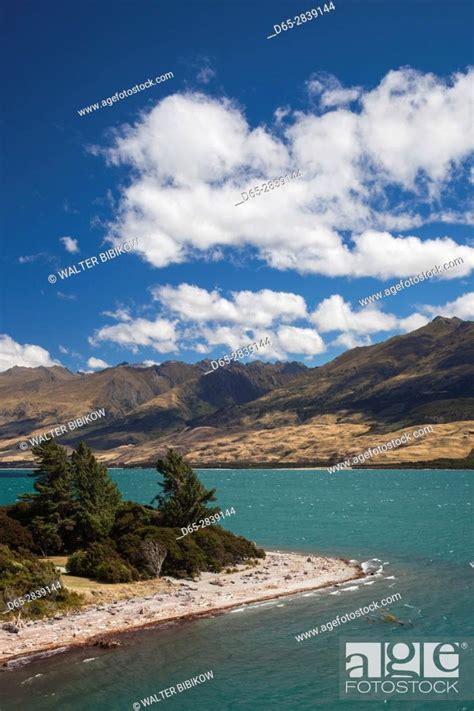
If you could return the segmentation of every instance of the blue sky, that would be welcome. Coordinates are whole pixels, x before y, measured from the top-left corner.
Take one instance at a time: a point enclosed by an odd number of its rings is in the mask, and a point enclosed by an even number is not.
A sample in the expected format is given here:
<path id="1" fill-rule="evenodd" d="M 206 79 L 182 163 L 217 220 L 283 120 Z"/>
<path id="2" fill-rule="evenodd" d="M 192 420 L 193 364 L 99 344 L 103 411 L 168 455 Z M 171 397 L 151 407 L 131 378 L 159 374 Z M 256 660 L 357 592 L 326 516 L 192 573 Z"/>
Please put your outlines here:
<path id="1" fill-rule="evenodd" d="M 7 9 L 3 85 L 2 293 L 0 368 L 57 363 L 82 371 L 116 363 L 213 358 L 268 334 L 273 344 L 262 356 L 321 364 L 352 346 L 369 344 L 420 326 L 437 314 L 474 318 L 471 274 L 474 264 L 472 233 L 472 106 L 472 2 L 417 0 L 402 2 L 341 0 L 324 15 L 267 40 L 275 25 L 317 5 L 295 2 L 127 2 L 66 2 L 42 4 L 18 2 Z M 440 278 L 415 285 L 370 307 L 361 307 L 358 300 L 416 273 L 457 258 L 464 261 Z M 58 271 L 130 239 L 139 240 L 135 250 L 61 280 Z M 77 111 L 168 71 L 173 78 L 82 117 Z M 241 192 L 299 168 L 301 177 L 235 207 Z"/>

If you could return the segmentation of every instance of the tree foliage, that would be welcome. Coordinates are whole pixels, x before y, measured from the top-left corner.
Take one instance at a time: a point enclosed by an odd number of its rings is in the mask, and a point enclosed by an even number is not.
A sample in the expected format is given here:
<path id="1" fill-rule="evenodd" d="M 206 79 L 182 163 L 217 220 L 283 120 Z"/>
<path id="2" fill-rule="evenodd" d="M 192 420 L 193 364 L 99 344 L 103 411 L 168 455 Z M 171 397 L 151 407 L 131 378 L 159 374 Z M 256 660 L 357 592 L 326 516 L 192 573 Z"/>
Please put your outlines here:
<path id="1" fill-rule="evenodd" d="M 204 517 L 217 513 L 218 508 L 208 508 L 207 504 L 216 500 L 215 489 L 210 490 L 206 489 L 190 466 L 176 450 L 169 449 L 164 459 L 159 459 L 156 466 L 157 470 L 163 477 L 163 481 L 159 483 L 163 491 L 155 497 L 161 517 L 162 525 L 170 527 L 183 527 Z"/>
<path id="2" fill-rule="evenodd" d="M 60 552 L 72 544 L 74 524 L 73 518 L 74 506 L 72 494 L 72 474 L 71 465 L 65 448 L 52 441 L 31 448 L 32 452 L 39 465 L 31 474 L 35 479 L 33 486 L 36 493 L 24 494 L 19 498 L 30 505 L 30 523 L 29 528 L 41 550 L 46 554 Z"/>
<path id="3" fill-rule="evenodd" d="M 121 495 L 117 486 L 111 479 L 105 466 L 97 461 L 92 452 L 84 443 L 80 443 L 78 447 L 71 455 L 72 483 L 74 506 L 74 517 L 76 542 L 80 544 L 92 542 L 107 537 L 114 523 L 116 513 L 121 501 Z"/>
<path id="4" fill-rule="evenodd" d="M 115 514 L 121 501 L 121 495 L 115 483 L 110 479 L 106 467 L 98 462 L 89 448 L 81 442 L 69 458 L 66 449 L 54 442 L 50 441 L 34 447 L 32 451 L 38 463 L 38 468 L 33 471 L 35 493 L 21 495 L 22 502 L 29 505 L 28 518 L 28 527 L 43 554 L 50 554 L 73 550 L 90 542 L 107 537 L 115 521 Z M 22 510 L 22 517 L 26 517 L 26 512 Z"/>
<path id="5" fill-rule="evenodd" d="M 40 560 L 24 549 L 20 550 L 12 550 L 9 546 L 0 544 L 0 603 L 2 608 L 8 608 L 7 602 L 13 602 L 18 598 L 44 588 L 45 595 L 29 602 L 21 607 L 10 612 L 4 611 L 4 620 L 16 617 L 19 613 L 26 618 L 36 618 L 75 608 L 82 604 L 82 597 L 76 593 L 67 590 L 64 585 L 56 590 L 51 586 L 58 581 L 59 576 L 52 562 Z M 50 586 L 50 592 L 46 591 L 45 585 Z"/>
<path id="6" fill-rule="evenodd" d="M 46 584 L 57 574 L 52 563 L 43 564 L 32 553 L 39 551 L 45 556 L 65 551 L 70 553 L 67 566 L 69 573 L 111 583 L 124 583 L 155 578 L 162 574 L 190 578 L 206 571 L 218 572 L 224 568 L 266 555 L 254 544 L 215 525 L 194 532 L 192 536 L 180 537 L 180 528 L 218 512 L 208 504 L 216 500 L 215 489 L 208 490 L 179 453 L 172 449 L 157 464 L 157 470 L 161 475 L 161 493 L 156 496 L 157 508 L 129 501 L 123 503 L 119 490 L 108 474 L 106 467 L 98 462 L 89 448 L 83 442 L 68 456 L 65 448 L 51 441 L 32 448 L 39 467 L 32 473 L 34 493 L 22 495 L 16 505 L 0 508 L 0 569 L 0 595 L 6 600 L 34 585 Z M 43 611 L 53 615 L 58 605 L 68 606 L 78 603 L 79 597 L 62 592 L 56 597 L 37 601 L 31 609 L 33 616 Z"/>

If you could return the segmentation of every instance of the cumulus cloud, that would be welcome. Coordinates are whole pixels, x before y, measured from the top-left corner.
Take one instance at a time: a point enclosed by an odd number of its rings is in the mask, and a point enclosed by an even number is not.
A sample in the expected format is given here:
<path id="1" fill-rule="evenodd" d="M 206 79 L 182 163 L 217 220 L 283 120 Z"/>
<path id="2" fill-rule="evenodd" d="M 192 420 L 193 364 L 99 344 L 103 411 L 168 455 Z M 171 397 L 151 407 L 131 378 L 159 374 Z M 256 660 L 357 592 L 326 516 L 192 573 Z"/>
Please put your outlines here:
<path id="1" fill-rule="evenodd" d="M 67 252 L 73 254 L 79 252 L 78 240 L 69 236 L 60 237 L 60 241 L 63 245 Z"/>
<path id="2" fill-rule="evenodd" d="M 382 279 L 399 276 L 409 276 L 460 257 L 465 261 L 454 269 L 442 273 L 441 278 L 452 279 L 468 275 L 474 268 L 474 250 L 470 247 L 459 245 L 453 240 L 447 237 L 423 240 L 416 236 L 394 237 L 386 232 L 377 232 L 373 230 L 368 230 L 354 239 L 355 248 L 352 254 L 353 266 L 353 274 L 357 276 L 364 276 L 367 270 L 366 261 L 370 259 L 372 276 Z"/>
<path id="3" fill-rule="evenodd" d="M 351 349 L 357 347 L 361 347 L 371 345 L 372 343 L 370 336 L 366 336 L 360 337 L 351 332 L 347 332 L 341 334 L 335 339 L 331 342 L 331 345 L 336 346 L 343 346 L 344 348 Z"/>
<path id="4" fill-rule="evenodd" d="M 323 340 L 317 331 L 311 328 L 304 328 L 289 326 L 283 326 L 278 329 L 277 333 L 279 344 L 286 353 L 303 354 L 311 356 L 324 352 L 326 348 Z"/>
<path id="5" fill-rule="evenodd" d="M 454 167 L 465 159 L 467 153 L 474 149 L 474 136 L 472 130 L 472 105 L 474 72 L 456 73 L 448 83 L 430 73 L 424 74 L 409 68 L 399 71 L 390 71 L 377 88 L 363 97 L 363 120 L 360 127 L 363 140 L 379 171 L 385 173 L 387 179 L 395 182 L 409 189 L 414 187 L 416 179 L 420 177 L 438 189 Z"/>
<path id="6" fill-rule="evenodd" d="M 344 300 L 342 296 L 335 294 L 323 300 L 311 315 L 311 321 L 323 332 L 339 331 L 366 334 L 394 330 L 398 322 L 397 317 L 383 312 L 375 306 L 366 307 L 358 312 L 354 312 L 350 304 Z"/>
<path id="7" fill-rule="evenodd" d="M 110 326 L 106 326 L 95 331 L 94 335 L 88 339 L 92 346 L 102 342 L 109 341 L 129 348 L 132 352 L 137 353 L 140 347 L 150 347 L 159 352 L 166 353 L 174 352 L 180 350 L 176 341 L 176 323 L 163 318 L 158 317 L 153 321 L 142 318 L 133 319 Z"/>
<path id="8" fill-rule="evenodd" d="M 324 72 L 320 72 L 312 75 L 306 83 L 307 92 L 311 98 L 317 97 L 321 108 L 335 107 L 347 105 L 359 99 L 362 93 L 362 87 L 344 88 L 340 82 L 334 75 Z"/>
<path id="9" fill-rule="evenodd" d="M 92 370 L 108 368 L 113 367 L 105 361 L 101 359 L 94 357 L 90 357 L 87 362 L 87 366 Z"/>
<path id="10" fill-rule="evenodd" d="M 393 314 L 385 313 L 376 305 L 371 305 L 358 311 L 353 311 L 350 303 L 346 302 L 341 295 L 335 294 L 323 300 L 310 316 L 311 321 L 317 326 L 322 333 L 336 331 L 342 331 L 346 338 L 339 338 L 336 342 L 340 345 L 351 343 L 358 345 L 366 345 L 366 343 L 358 341 L 354 338 L 354 334 L 361 334 L 365 335 L 382 332 L 395 331 L 407 332 L 425 325 L 429 320 L 420 313 L 415 313 L 406 318 L 400 318 Z"/>
<path id="11" fill-rule="evenodd" d="M 6 334 L 0 334 L 0 371 L 4 371 L 15 366 L 25 367 L 29 367 L 61 365 L 59 361 L 52 359 L 48 351 L 40 346 L 28 344 L 19 344 Z"/>
<path id="12" fill-rule="evenodd" d="M 420 307 L 423 312 L 427 314 L 432 318 L 439 315 L 446 317 L 457 317 L 466 320 L 474 319 L 474 292 L 469 292 L 452 301 L 439 306 L 424 305 Z"/>
<path id="13" fill-rule="evenodd" d="M 160 352 L 167 353 L 188 350 L 207 356 L 218 347 L 230 352 L 249 344 L 269 339 L 271 343 L 259 349 L 252 358 L 286 360 L 292 353 L 311 357 L 324 353 L 328 346 L 320 334 L 338 333 L 328 345 L 350 348 L 371 343 L 371 334 L 408 332 L 426 324 L 429 320 L 426 307 L 403 318 L 383 311 L 380 305 L 370 305 L 355 312 L 340 294 L 334 294 L 323 300 L 310 312 L 303 297 L 293 293 L 268 290 L 231 292 L 228 297 L 215 290 L 209 291 L 195 285 L 185 283 L 178 286 L 160 286 L 151 290 L 158 312 L 153 320 L 133 317 L 128 310 L 110 313 L 119 323 L 98 329 L 88 341 L 93 345 L 108 341 L 129 349 L 136 353 L 143 347 L 151 347 Z"/>
<path id="14" fill-rule="evenodd" d="M 334 79 L 311 78 L 307 90 L 320 97 L 320 110 L 296 111 L 276 109 L 273 125 L 251 127 L 241 108 L 226 98 L 219 99 L 192 92 L 167 96 L 132 125 L 126 125 L 116 132 L 111 148 L 95 150 L 105 155 L 109 162 L 130 168 L 131 181 L 123 190 L 115 222 L 110 225 L 109 240 L 116 241 L 140 237 L 139 254 L 156 268 L 197 258 L 220 258 L 223 248 L 249 248 L 273 268 L 334 276 L 371 276 L 381 278 L 407 276 L 457 256 L 464 256 L 464 274 L 474 269 L 474 248 L 457 244 L 449 235 L 437 233 L 429 238 L 398 235 L 453 213 L 444 199 L 455 180 L 469 180 L 463 165 L 474 148 L 474 138 L 468 121 L 472 105 L 474 69 L 445 79 L 406 68 L 389 72 L 374 89 L 344 88 Z M 300 168 L 303 176 L 234 208 L 242 191 Z M 358 97 L 358 105 L 351 109 L 348 103 Z M 447 278 L 458 278 L 463 272 L 457 270 Z M 462 220 L 462 200 L 457 215 Z"/>
<path id="15" fill-rule="evenodd" d="M 277 292 L 267 289 L 256 292 L 246 291 L 232 292 L 232 299 L 222 298 L 217 290 L 210 292 L 204 289 L 188 284 L 182 284 L 178 287 L 165 286 L 152 289 L 153 297 L 159 301 L 169 310 L 179 315 L 181 319 L 198 322 L 223 321 L 242 324 L 248 327 L 267 327 L 279 319 L 283 321 L 292 321 L 306 316 L 306 305 L 304 300 L 300 295 L 284 292 Z"/>

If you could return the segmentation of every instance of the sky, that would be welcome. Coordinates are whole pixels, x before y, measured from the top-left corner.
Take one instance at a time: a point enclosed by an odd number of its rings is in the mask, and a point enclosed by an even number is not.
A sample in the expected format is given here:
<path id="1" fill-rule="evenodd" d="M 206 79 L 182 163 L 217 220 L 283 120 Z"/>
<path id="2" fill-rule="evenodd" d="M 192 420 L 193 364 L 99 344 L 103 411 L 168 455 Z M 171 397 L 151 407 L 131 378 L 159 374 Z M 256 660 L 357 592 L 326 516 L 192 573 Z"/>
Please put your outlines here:
<path id="1" fill-rule="evenodd" d="M 72 370 L 93 371 L 123 362 L 153 364 L 173 359 L 191 362 L 218 357 L 269 336 L 271 343 L 257 353 L 260 360 L 299 360 L 310 366 L 323 364 L 351 347 L 370 345 L 423 326 L 437 315 L 474 318 L 472 208 L 473 162 L 473 3 L 466 1 L 409 0 L 343 0 L 318 6 L 294 1 L 148 2 L 22 2 L 9 3 L 3 19 L 0 308 L 0 368 L 60 364 Z M 395 290 L 394 284 L 452 261 L 457 263 L 435 276 Z M 392 286 L 395 292 L 363 305 L 358 301 Z M 135 92 L 114 102 L 101 102 L 135 86 Z M 314 8 L 318 16 L 305 22 L 295 17 Z M 145 81 L 162 77 L 144 89 Z M 280 28 L 290 18 L 293 28 Z"/>

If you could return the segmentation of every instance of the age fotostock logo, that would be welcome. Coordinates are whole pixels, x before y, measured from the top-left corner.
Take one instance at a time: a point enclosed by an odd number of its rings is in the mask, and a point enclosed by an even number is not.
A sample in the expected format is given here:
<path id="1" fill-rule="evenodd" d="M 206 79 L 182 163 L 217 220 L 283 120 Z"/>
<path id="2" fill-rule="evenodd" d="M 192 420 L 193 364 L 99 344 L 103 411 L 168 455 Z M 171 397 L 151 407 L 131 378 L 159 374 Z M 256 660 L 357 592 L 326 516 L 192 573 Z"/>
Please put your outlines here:
<path id="1" fill-rule="evenodd" d="M 394 697 L 399 700 L 418 698 L 430 698 L 439 700 L 472 698 L 472 679 L 473 675 L 472 660 L 473 641 L 404 641 L 393 642 L 354 641 L 342 643 L 343 671 L 341 675 L 341 698 L 372 698 L 376 699 Z"/>

